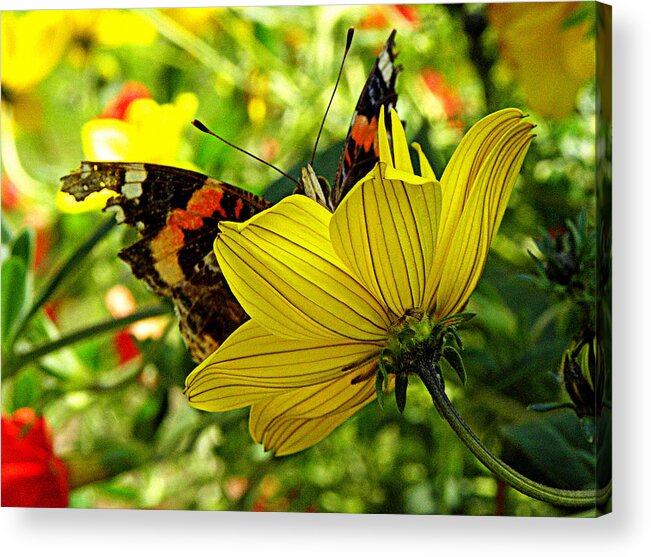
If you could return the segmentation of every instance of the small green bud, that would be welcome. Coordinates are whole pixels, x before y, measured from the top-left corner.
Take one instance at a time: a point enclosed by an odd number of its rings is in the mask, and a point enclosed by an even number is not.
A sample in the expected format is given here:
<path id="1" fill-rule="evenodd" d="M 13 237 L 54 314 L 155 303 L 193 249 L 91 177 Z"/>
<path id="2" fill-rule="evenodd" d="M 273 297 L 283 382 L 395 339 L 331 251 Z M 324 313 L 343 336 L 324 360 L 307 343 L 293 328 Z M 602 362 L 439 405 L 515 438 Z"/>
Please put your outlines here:
<path id="1" fill-rule="evenodd" d="M 574 410 L 579 418 L 600 416 L 603 403 L 604 379 L 604 353 L 593 332 L 585 332 L 571 340 L 563 354 L 560 369 L 562 383 L 572 402 Z"/>

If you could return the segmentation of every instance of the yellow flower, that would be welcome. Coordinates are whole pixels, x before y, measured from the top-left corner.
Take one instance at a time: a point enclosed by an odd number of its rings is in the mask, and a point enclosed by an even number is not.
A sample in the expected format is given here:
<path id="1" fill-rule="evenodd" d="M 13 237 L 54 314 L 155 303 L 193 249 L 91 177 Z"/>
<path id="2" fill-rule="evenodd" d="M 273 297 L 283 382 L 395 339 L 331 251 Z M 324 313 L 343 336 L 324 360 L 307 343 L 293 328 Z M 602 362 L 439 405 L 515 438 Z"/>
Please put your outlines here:
<path id="1" fill-rule="evenodd" d="M 3 112 L 3 116 L 9 116 L 23 129 L 38 130 L 43 122 L 41 101 L 33 89 L 54 70 L 63 56 L 70 33 L 64 24 L 64 19 L 57 11 L 20 12 L 2 12 L 1 55 L 3 104 L 11 107 Z"/>
<path id="2" fill-rule="evenodd" d="M 138 10 L 104 9 L 96 10 L 64 10 L 59 12 L 65 19 L 65 24 L 70 30 L 73 40 L 85 47 L 89 45 L 96 44 L 108 47 L 116 47 L 126 45 L 134 45 L 147 46 L 152 44 L 158 36 L 156 29 Z"/>
<path id="3" fill-rule="evenodd" d="M 244 223 L 223 222 L 214 248 L 222 271 L 237 299 L 252 319 L 240 327 L 186 379 L 186 392 L 191 406 L 217 412 L 251 405 L 250 431 L 254 439 L 279 456 L 297 452 L 318 442 L 342 422 L 376 397 L 376 373 L 380 357 L 392 347 L 405 322 L 430 332 L 437 321 L 462 311 L 482 272 L 492 238 L 499 225 L 530 141 L 532 127 L 516 109 L 505 109 L 476 123 L 458 146 L 439 183 L 419 146 L 420 176 L 414 173 L 404 132 L 396 112 L 392 112 L 393 154 L 390 147 L 381 113 L 379 131 L 380 163 L 353 188 L 333 214 L 306 196 L 292 195 Z"/>
<path id="4" fill-rule="evenodd" d="M 589 34 L 592 22 L 589 17 L 572 25 L 567 24 L 568 18 L 577 16 L 577 11 L 586 9 L 583 3 L 571 2 L 517 3 L 491 4 L 488 10 L 489 19 L 496 30 L 504 59 L 513 70 L 521 85 L 530 107 L 542 115 L 557 118 L 565 117 L 574 109 L 577 92 L 583 82 L 595 74 L 595 47 L 593 37 Z"/>
<path id="5" fill-rule="evenodd" d="M 2 14 L 2 85 L 13 94 L 23 93 L 38 83 L 51 72 L 61 59 L 69 36 L 69 32 L 63 23 L 64 19 L 59 12 L 47 11 L 38 11 L 21 14 L 14 12 L 6 12 Z"/>
<path id="6" fill-rule="evenodd" d="M 24 93 L 40 82 L 44 78 L 56 67 L 71 42 L 97 42 L 106 46 L 118 46 L 124 44 L 149 45 L 155 40 L 157 33 L 153 25 L 136 12 L 117 10 L 43 10 L 23 13 L 13 12 L 2 13 L 2 86 L 13 94 Z"/>
<path id="7" fill-rule="evenodd" d="M 197 109 L 198 103 L 197 97 L 191 93 L 182 93 L 176 98 L 174 103 L 160 105 L 151 98 L 138 98 L 129 103 L 123 119 L 111 118 L 97 118 L 85 123 L 82 129 L 82 144 L 84 155 L 88 160 L 99 161 L 121 161 L 154 163 L 194 168 L 191 162 L 179 160 L 179 153 L 183 131 L 187 129 Z M 58 191 L 56 203 L 59 210 L 69 213 L 77 213 L 100 209 L 114 193 L 106 190 L 92 194 L 81 203 L 76 201 L 72 195 Z"/>
<path id="8" fill-rule="evenodd" d="M 139 98 L 129 104 L 123 120 L 111 118 L 98 118 L 85 123 L 82 129 L 82 144 L 85 156 L 90 160 L 103 161 L 135 161 L 165 164 L 174 164 L 178 162 L 177 158 L 183 130 L 187 129 L 198 105 L 197 97 L 191 93 L 183 93 L 177 97 L 174 103 L 160 105 L 151 98 Z"/>
<path id="9" fill-rule="evenodd" d="M 8 100 L 11 105 L 12 118 L 22 129 L 37 130 L 43 125 L 42 102 L 35 89 L 58 65 L 63 58 L 77 66 L 82 66 L 88 63 L 89 46 L 97 44 L 106 47 L 115 47 L 123 45 L 149 45 L 157 38 L 157 32 L 153 25 L 136 11 L 115 10 L 42 10 L 30 12 L 7 12 L 2 14 L 2 75 L 3 101 Z M 98 52 L 95 59 L 99 71 L 107 78 L 116 72 L 117 60 L 105 52 Z"/>

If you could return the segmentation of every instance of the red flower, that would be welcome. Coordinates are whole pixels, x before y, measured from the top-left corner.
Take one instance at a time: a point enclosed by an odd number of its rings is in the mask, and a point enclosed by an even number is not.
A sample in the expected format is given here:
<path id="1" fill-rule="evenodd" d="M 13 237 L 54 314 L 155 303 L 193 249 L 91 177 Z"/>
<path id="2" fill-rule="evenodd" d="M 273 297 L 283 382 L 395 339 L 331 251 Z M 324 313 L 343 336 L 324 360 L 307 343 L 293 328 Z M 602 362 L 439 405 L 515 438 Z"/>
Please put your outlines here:
<path id="1" fill-rule="evenodd" d="M 367 14 L 360 23 L 360 27 L 364 29 L 382 29 L 390 27 L 405 28 L 418 28 L 421 24 L 421 18 L 417 6 L 409 5 L 377 5 L 373 6 L 369 6 Z"/>
<path id="2" fill-rule="evenodd" d="M 390 6 L 401 15 L 402 15 L 407 22 L 415 26 L 420 26 L 421 20 L 418 10 L 415 6 L 409 5 L 394 5 Z"/>
<path id="3" fill-rule="evenodd" d="M 432 94 L 438 98 L 448 119 L 454 118 L 460 114 L 462 110 L 462 105 L 461 100 L 456 92 L 447 83 L 443 75 L 432 68 L 426 68 L 421 71 L 421 76 L 427 88 Z"/>
<path id="4" fill-rule="evenodd" d="M 126 111 L 129 105 L 135 100 L 141 98 L 151 98 L 151 94 L 145 85 L 136 81 L 131 81 L 124 84 L 119 93 L 108 102 L 104 110 L 99 118 L 111 118 L 124 120 Z"/>
<path id="5" fill-rule="evenodd" d="M 2 507 L 68 507 L 68 472 L 66 467 L 53 453 L 51 437 L 43 416 L 37 418 L 33 409 L 23 408 L 15 411 L 11 417 L 1 417 L 2 458 Z"/>
<path id="6" fill-rule="evenodd" d="M 128 330 L 125 329 L 115 334 L 113 340 L 118 356 L 120 365 L 126 364 L 141 354 L 141 352 L 132 335 Z"/>
<path id="7" fill-rule="evenodd" d="M 4 174 L 2 174 L 1 181 L 1 203 L 3 208 L 9 211 L 16 209 L 20 202 L 20 193 L 11 180 Z"/>

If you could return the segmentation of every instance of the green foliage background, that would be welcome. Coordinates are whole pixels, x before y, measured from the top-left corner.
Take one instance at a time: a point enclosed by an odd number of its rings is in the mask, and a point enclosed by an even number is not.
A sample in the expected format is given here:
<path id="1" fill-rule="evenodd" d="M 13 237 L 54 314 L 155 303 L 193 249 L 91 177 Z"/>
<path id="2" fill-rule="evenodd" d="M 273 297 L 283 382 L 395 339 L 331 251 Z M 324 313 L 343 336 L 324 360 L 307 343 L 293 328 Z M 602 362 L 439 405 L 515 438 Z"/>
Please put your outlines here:
<path id="1" fill-rule="evenodd" d="M 257 154 L 270 140 L 280 147 L 272 162 L 294 174 L 308 160 L 337 73 L 347 27 L 358 29 L 321 142 L 314 167 L 331 181 L 355 103 L 376 54 L 394 25 L 398 28 L 397 42 L 402 70 L 398 80 L 399 110 L 409 136 L 421 142 L 439 176 L 464 130 L 485 114 L 510 105 L 530 112 L 538 130 L 469 311 L 478 314 L 462 333 L 469 380 L 464 388 L 451 372 L 446 376 L 448 395 L 481 438 L 517 468 L 553 486 L 578 489 L 593 485 L 596 450 L 583 437 L 572 410 L 540 415 L 525 409 L 531 403 L 566 400 L 555 375 L 565 346 L 577 329 L 576 307 L 521 277 L 536 271 L 527 249 L 535 250 L 533 240 L 586 210 L 593 220 L 595 197 L 595 80 L 587 79 L 577 91 L 575 111 L 561 119 L 546 118 L 528 109 L 526 98 L 502 59 L 497 36 L 482 5 L 423 5 L 411 8 L 409 19 L 391 7 L 306 7 L 218 9 L 197 29 L 187 30 L 171 14 L 151 9 L 139 13 L 159 30 L 154 44 L 106 47 L 86 37 L 73 37 L 70 48 L 82 46 L 82 64 L 67 55 L 33 90 L 43 116 L 35 129 L 17 127 L 14 147 L 27 178 L 22 191 L 32 191 L 19 208 L 7 206 L 3 188 L 3 259 L 21 254 L 20 232 L 30 229 L 29 213 L 37 209 L 46 215 L 49 250 L 36 270 L 28 252 L 21 262 L 3 266 L 3 333 L 11 329 L 63 262 L 105 217 L 97 212 L 73 215 L 58 212 L 54 201 L 60 177 L 78 166 L 81 155 L 80 127 L 98 114 L 127 80 L 144 82 L 159 103 L 171 102 L 178 93 L 192 91 L 199 98 L 198 118 L 234 143 Z M 143 360 L 120 367 L 110 334 L 100 335 L 33 360 L 2 379 L 2 412 L 29 405 L 45 415 L 55 435 L 57 453 L 71 466 L 71 506 L 221 510 L 273 510 L 303 512 L 565 515 L 569 513 L 520 495 L 494 479 L 468 452 L 436 412 L 423 386 L 412 381 L 404 415 L 391 402 L 382 410 L 372 403 L 312 449 L 276 460 L 253 443 L 248 433 L 247 410 L 212 415 L 189 408 L 182 394 L 184 378 L 193 368 L 174 322 L 163 339 L 142 344 Z M 103 302 L 108 287 L 125 283 L 143 308 L 159 303 L 115 256 L 133 235 L 116 227 L 66 276 L 51 300 L 57 307 L 56 325 L 41 310 L 18 337 L 3 342 L 3 369 L 16 354 L 110 317 Z M 292 189 L 271 171 L 187 125 L 182 156 L 208 174 L 277 199 Z M 449 115 L 424 100 L 423 72 L 434 69 L 448 84 L 435 94 L 457 98 L 461 108 Z M 263 121 L 252 123 L 248 109 L 251 97 L 262 97 L 267 111 Z M 17 100 L 3 87 L 3 105 Z M 9 146 L 3 141 L 3 165 L 6 170 Z"/>

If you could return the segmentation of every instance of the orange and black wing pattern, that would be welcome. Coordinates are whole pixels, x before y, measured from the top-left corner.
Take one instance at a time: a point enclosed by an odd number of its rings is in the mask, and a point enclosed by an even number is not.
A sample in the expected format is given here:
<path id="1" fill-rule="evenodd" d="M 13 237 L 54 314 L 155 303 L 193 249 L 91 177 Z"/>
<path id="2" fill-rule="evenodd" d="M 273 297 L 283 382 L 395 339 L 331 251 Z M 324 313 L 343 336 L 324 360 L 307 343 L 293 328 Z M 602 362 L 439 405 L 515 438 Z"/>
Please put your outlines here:
<path id="1" fill-rule="evenodd" d="M 180 321 L 180 328 L 192 357 L 197 361 L 203 360 L 232 332 L 246 319 L 246 315 L 232 294 L 220 270 L 213 251 L 213 243 L 218 233 L 218 225 L 221 220 L 244 221 L 270 205 L 267 201 L 249 192 L 196 172 L 173 167 L 143 163 L 111 162 L 83 162 L 80 168 L 63 178 L 62 190 L 81 201 L 94 192 L 107 189 L 117 194 L 108 200 L 104 211 L 114 213 L 118 223 L 124 223 L 138 230 L 140 239 L 120 252 L 118 256 L 129 264 L 134 275 L 145 282 L 156 294 L 172 300 Z"/>
<path id="2" fill-rule="evenodd" d="M 384 104 L 387 117 L 387 130 L 391 130 L 388 117 L 390 108 L 395 107 L 397 100 L 395 86 L 400 67 L 395 65 L 396 55 L 394 51 L 396 31 L 394 29 L 377 58 L 357 103 L 339 162 L 336 175 L 330 193 L 330 206 L 335 209 L 354 184 L 366 175 L 373 167 L 379 159 L 377 136 L 380 109 Z"/>

